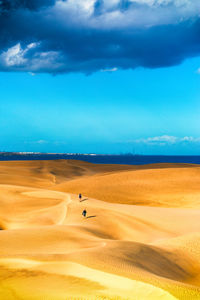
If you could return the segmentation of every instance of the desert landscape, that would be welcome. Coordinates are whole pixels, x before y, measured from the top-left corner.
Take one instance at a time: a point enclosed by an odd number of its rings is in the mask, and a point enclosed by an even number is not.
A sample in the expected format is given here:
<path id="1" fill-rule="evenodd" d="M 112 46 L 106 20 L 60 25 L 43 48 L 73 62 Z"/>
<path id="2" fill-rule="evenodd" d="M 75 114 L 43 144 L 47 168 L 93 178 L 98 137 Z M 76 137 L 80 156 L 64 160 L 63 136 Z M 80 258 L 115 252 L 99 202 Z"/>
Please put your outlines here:
<path id="1" fill-rule="evenodd" d="M 0 300 L 37 300 L 41 299 L 54 300 L 93 300 L 97 299 L 118 300 L 153 300 L 157 299 L 168 300 L 182 299 L 187 300 L 200 299 L 200 166 L 191 164 L 160 164 L 139 166 L 94 164 L 72 160 L 54 160 L 50 161 L 20 161 L 0 162 Z M 81 215 L 84 208 L 87 212 L 86 219 Z M 82 193 L 83 197 L 79 200 L 78 193 Z"/>

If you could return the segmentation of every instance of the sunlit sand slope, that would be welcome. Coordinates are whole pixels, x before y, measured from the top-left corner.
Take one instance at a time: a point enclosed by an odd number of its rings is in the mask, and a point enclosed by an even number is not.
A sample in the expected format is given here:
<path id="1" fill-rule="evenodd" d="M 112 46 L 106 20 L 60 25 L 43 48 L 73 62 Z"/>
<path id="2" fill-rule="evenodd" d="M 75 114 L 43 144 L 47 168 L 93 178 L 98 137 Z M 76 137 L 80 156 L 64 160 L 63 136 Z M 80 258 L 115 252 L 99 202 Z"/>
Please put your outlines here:
<path id="1" fill-rule="evenodd" d="M 180 168 L 175 165 L 161 165 L 157 164 L 146 169 L 142 167 L 138 167 L 132 170 L 124 170 L 120 172 L 112 171 L 106 174 L 97 174 L 91 178 L 90 176 L 83 176 L 67 182 L 61 183 L 58 188 L 63 191 L 74 193 L 78 193 L 80 190 L 87 196 L 106 201 L 116 203 L 122 203 L 140 205 L 171 207 L 200 207 L 200 168 L 193 165 L 180 165 Z"/>
<path id="2" fill-rule="evenodd" d="M 193 165 L 154 165 L 138 167 L 132 166 L 95 165 L 77 161 L 37 161 L 33 162 L 0 162 L 0 248 L 0 299 L 5 300 L 21 299 L 76 300 L 114 299 L 123 300 L 127 299 L 150 300 L 159 299 L 168 300 L 181 299 L 186 300 L 200 299 L 200 167 Z M 87 219 L 81 216 L 83 209 L 87 210 Z M 80 191 L 84 194 L 80 202 L 77 195 Z"/>

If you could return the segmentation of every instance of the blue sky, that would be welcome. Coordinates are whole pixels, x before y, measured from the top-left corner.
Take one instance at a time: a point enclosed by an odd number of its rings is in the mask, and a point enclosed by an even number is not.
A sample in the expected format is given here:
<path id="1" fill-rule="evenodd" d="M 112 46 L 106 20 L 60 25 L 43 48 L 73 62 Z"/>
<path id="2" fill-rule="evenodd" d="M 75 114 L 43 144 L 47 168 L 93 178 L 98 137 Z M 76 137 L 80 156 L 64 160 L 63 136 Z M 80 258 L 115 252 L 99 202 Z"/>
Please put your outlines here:
<path id="1" fill-rule="evenodd" d="M 82 1 L 63 0 L 45 0 L 42 7 L 40 1 L 14 1 L 6 0 L 5 5 L 0 2 L 0 151 L 21 151 L 87 153 L 125 153 L 130 152 L 142 154 L 200 154 L 200 41 L 199 37 L 200 27 L 199 11 L 200 7 L 199 1 L 173 0 L 129 0 L 124 1 L 114 0 L 101 1 L 91 0 Z"/>
<path id="2" fill-rule="evenodd" d="M 139 68 L 135 70 L 108 72 L 98 72 L 88 76 L 81 74 L 65 74 L 54 76 L 47 74 L 38 74 L 34 76 L 28 73 L 0 73 L 0 81 L 1 101 L 0 105 L 1 117 L 1 128 L 0 132 L 1 150 L 10 151 L 23 151 L 108 153 L 132 152 L 147 154 L 198 154 L 200 146 L 200 117 L 200 76 L 197 71 L 200 61 L 200 57 L 189 60 L 178 66 L 168 68 L 150 69 Z M 190 140 L 181 141 L 184 137 L 190 137 Z M 154 141 L 154 137 L 161 137 Z"/>

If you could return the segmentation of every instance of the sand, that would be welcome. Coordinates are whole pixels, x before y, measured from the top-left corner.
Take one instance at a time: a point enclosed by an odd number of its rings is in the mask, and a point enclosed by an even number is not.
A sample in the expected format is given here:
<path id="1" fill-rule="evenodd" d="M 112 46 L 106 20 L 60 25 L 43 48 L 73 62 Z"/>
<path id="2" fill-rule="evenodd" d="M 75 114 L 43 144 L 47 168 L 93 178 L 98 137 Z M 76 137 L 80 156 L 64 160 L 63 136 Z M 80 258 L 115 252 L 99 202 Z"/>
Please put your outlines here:
<path id="1" fill-rule="evenodd" d="M 153 300 L 158 299 L 169 300 L 182 299 L 187 300 L 200 299 L 200 169 L 199 165 L 179 164 L 159 164 L 143 166 L 97 165 L 79 161 L 57 160 L 49 161 L 0 162 L 0 229 L 0 296 L 2 300 L 20 299 L 25 300 L 45 299 L 50 300 L 93 300 L 97 299 L 118 300 L 132 299 L 143 300 Z M 87 218 L 83 218 L 81 214 L 83 209 L 88 210 Z M 82 202 L 77 198 L 80 191 L 83 195 Z"/>

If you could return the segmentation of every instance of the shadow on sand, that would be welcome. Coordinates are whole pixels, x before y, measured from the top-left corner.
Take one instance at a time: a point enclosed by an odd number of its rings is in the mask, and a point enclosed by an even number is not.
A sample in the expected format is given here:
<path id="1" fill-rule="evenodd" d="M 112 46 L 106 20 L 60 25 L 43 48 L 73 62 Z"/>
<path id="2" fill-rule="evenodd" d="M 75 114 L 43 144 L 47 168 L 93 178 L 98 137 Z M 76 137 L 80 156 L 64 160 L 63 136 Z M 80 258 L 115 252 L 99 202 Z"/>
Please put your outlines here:
<path id="1" fill-rule="evenodd" d="M 91 218 L 95 218 L 97 216 L 95 215 L 91 216 L 87 216 L 86 219 Z"/>
<path id="2" fill-rule="evenodd" d="M 88 200 L 88 198 L 87 198 L 80 200 L 80 202 L 82 202 Z"/>

